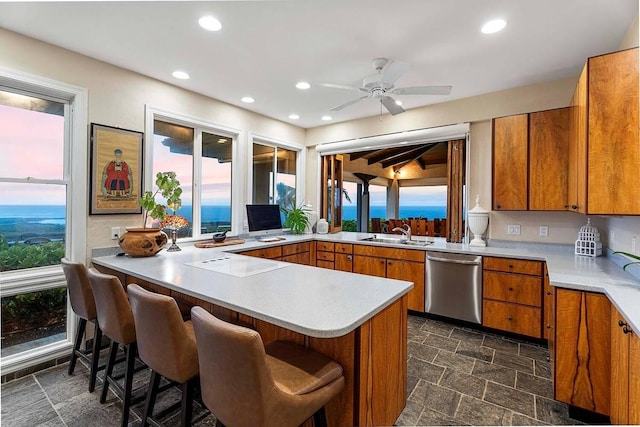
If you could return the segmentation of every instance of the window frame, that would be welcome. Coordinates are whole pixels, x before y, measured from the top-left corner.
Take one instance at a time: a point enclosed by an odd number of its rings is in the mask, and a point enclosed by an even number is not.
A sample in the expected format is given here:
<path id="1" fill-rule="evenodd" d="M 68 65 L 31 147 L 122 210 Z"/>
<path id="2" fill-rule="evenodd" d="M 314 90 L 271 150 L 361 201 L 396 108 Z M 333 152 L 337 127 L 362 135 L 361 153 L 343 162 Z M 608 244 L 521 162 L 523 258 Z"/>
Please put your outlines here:
<path id="1" fill-rule="evenodd" d="M 66 211 L 65 256 L 74 261 L 87 263 L 86 237 L 87 233 L 88 145 L 87 129 L 88 123 L 88 90 L 85 88 L 0 66 L 0 89 L 65 103 L 64 167 L 62 179 L 8 178 L 0 178 L 0 182 L 57 184 L 66 186 Z M 68 354 L 72 347 L 77 325 L 77 318 L 67 297 L 67 316 L 66 339 L 12 355 L 0 358 L 0 369 L 3 375 L 60 357 Z M 0 272 L 0 291 L 3 297 L 66 286 L 66 281 L 60 265 L 4 272 Z"/>
<path id="2" fill-rule="evenodd" d="M 242 177 L 242 171 L 240 147 L 242 134 L 241 130 L 219 124 L 200 118 L 163 109 L 147 104 L 145 110 L 144 184 L 143 182 L 144 191 L 152 191 L 155 181 L 153 174 L 153 151 L 154 121 L 159 120 L 178 125 L 194 128 L 194 139 L 192 171 L 193 175 L 192 211 L 192 223 L 201 226 L 201 195 L 200 190 L 202 175 L 202 132 L 212 133 L 230 138 L 232 142 L 231 189 L 231 234 L 239 234 L 242 229 L 242 219 L 240 206 L 242 206 L 243 194 L 235 190 L 238 185 L 233 185 L 234 177 Z M 192 236 L 178 239 L 185 242 L 200 240 L 206 237 L 210 237 L 213 233 L 200 234 L 200 227 L 193 226 Z"/>

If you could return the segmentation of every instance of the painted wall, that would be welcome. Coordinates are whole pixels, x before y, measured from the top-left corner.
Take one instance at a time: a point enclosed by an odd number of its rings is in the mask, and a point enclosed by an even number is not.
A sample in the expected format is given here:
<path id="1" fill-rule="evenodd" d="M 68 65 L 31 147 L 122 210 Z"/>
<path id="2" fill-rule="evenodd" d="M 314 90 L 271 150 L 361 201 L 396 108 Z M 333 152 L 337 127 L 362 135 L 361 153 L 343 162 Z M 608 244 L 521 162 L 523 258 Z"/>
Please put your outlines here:
<path id="1" fill-rule="evenodd" d="M 280 140 L 303 144 L 305 139 L 305 130 L 177 87 L 49 44 L 8 31 L 0 29 L 0 66 L 37 75 L 87 88 L 89 92 L 89 121 L 133 130 L 144 131 L 145 104 L 190 116 L 221 125 L 242 130 L 239 143 L 246 145 L 248 132 Z M 88 217 L 87 248 L 114 246 L 114 241 L 110 240 L 110 227 L 140 226 L 143 217 L 137 215 L 104 215 Z M 242 161 L 246 164 L 246 147 L 241 147 Z M 246 187 L 244 180 L 239 180 L 240 184 Z M 244 187 L 242 193 L 246 195 Z"/>

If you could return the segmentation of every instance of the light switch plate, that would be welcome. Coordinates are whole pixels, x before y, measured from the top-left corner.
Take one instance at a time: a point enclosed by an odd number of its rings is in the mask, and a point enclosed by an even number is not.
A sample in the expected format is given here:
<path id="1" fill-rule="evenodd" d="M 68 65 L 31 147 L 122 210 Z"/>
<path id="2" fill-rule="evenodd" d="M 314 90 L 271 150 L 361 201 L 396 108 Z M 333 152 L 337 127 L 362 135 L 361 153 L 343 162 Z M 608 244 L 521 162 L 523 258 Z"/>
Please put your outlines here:
<path id="1" fill-rule="evenodd" d="M 541 225 L 539 228 L 539 235 L 544 237 L 548 236 L 548 226 L 544 225 Z"/>
<path id="2" fill-rule="evenodd" d="M 507 234 L 512 235 L 519 235 L 521 234 L 520 225 L 518 224 L 510 224 L 508 225 Z"/>

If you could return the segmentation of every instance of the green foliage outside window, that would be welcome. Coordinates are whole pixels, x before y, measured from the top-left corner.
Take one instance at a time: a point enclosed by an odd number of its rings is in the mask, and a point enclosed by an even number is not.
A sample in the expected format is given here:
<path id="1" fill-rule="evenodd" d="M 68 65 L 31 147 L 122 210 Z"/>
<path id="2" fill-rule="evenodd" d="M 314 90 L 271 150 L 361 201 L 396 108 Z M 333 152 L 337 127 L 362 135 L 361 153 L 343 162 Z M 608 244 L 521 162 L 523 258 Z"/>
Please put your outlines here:
<path id="1" fill-rule="evenodd" d="M 4 236 L 0 235 L 0 271 L 19 270 L 29 268 L 56 265 L 60 263 L 60 259 L 65 256 L 65 246 L 64 242 L 53 242 L 34 245 L 30 245 L 19 243 L 10 246 Z"/>

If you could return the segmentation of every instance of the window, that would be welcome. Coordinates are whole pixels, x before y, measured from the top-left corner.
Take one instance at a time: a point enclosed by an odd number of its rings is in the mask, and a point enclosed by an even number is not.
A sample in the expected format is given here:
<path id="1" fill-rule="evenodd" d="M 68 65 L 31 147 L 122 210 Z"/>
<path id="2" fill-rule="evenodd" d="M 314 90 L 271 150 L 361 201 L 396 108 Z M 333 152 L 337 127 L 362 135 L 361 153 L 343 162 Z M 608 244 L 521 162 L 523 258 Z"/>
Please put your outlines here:
<path id="1" fill-rule="evenodd" d="M 232 164 L 234 135 L 209 128 L 197 123 L 180 122 L 162 118 L 153 120 L 153 172 L 151 182 L 155 181 L 155 173 L 160 172 L 175 171 L 182 188 L 182 206 L 177 212 L 189 221 L 190 227 L 179 230 L 179 237 L 197 237 L 219 231 L 230 230 L 232 226 Z M 153 187 L 153 183 L 146 188 Z"/>
<path id="2" fill-rule="evenodd" d="M 0 202 L 0 295 L 2 314 L 2 336 L 0 367 L 4 374 L 66 354 L 69 350 L 75 327 L 75 319 L 67 302 L 66 282 L 59 264 L 62 257 L 85 261 L 86 255 L 86 193 L 87 187 L 86 90 L 12 71 L 0 70 L 0 146 L 3 156 L 3 166 L 0 172 L 0 192 L 3 196 Z"/>
<path id="3" fill-rule="evenodd" d="M 430 220 L 436 219 L 446 219 L 447 215 L 447 185 L 441 185 L 439 186 L 428 186 L 400 187 L 399 192 L 399 214 L 400 218 L 426 218 Z"/>
<path id="4" fill-rule="evenodd" d="M 253 143 L 253 159 L 252 204 L 276 204 L 288 208 L 293 205 L 298 206 L 301 202 L 296 198 L 297 188 L 296 178 L 297 174 L 297 151 L 261 143 Z"/>

